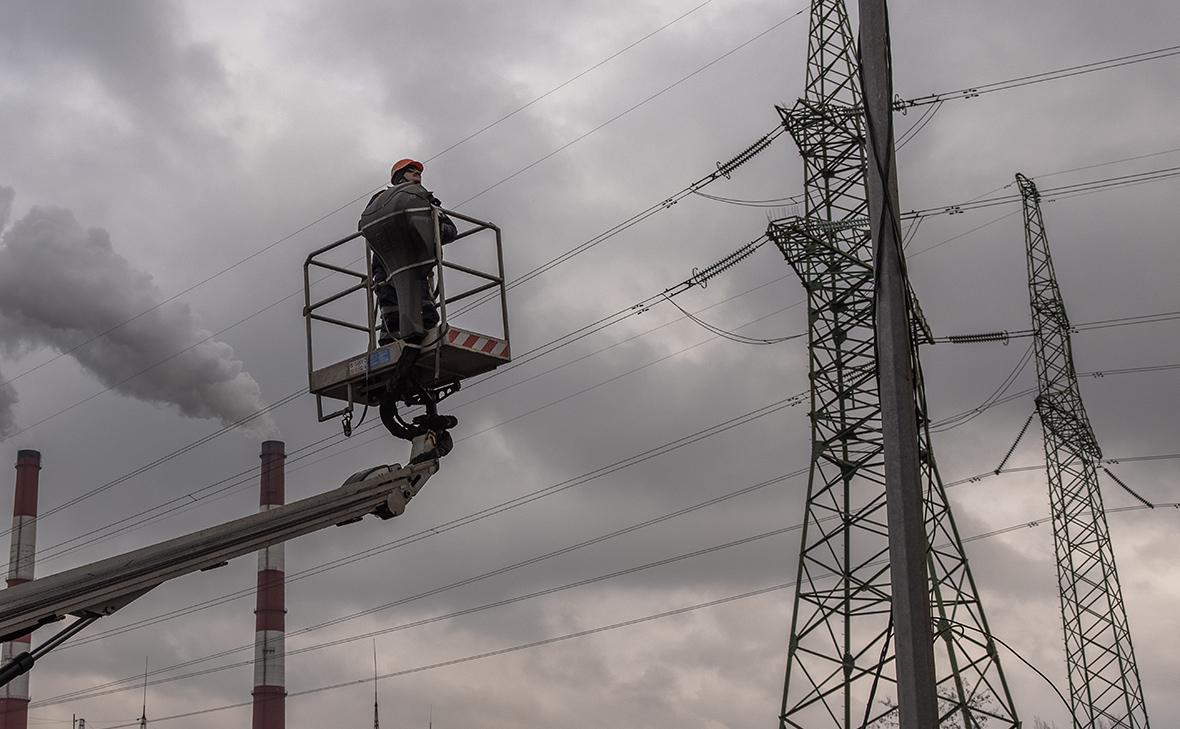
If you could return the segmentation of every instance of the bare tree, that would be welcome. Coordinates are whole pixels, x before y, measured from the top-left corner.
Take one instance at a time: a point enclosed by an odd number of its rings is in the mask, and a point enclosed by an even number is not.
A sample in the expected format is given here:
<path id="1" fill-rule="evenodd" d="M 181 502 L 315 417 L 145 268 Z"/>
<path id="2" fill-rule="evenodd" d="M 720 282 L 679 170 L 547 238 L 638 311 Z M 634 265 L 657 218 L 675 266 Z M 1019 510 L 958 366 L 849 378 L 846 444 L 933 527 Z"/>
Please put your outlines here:
<path id="1" fill-rule="evenodd" d="M 993 702 L 987 697 L 977 694 L 968 701 L 971 708 L 978 711 L 972 712 L 973 723 L 969 726 L 964 726 L 962 713 L 957 711 L 950 714 L 940 725 L 939 729 L 986 729 L 991 718 L 978 710 L 986 710 Z M 887 712 L 879 718 L 865 727 L 867 729 L 899 729 L 900 725 L 897 706 L 895 700 L 890 697 L 881 701 Z M 955 702 L 940 697 L 939 702 L 940 715 L 946 715 L 955 706 Z M 1039 725 L 1034 725 L 1034 729 L 1056 729 L 1043 723 Z"/>

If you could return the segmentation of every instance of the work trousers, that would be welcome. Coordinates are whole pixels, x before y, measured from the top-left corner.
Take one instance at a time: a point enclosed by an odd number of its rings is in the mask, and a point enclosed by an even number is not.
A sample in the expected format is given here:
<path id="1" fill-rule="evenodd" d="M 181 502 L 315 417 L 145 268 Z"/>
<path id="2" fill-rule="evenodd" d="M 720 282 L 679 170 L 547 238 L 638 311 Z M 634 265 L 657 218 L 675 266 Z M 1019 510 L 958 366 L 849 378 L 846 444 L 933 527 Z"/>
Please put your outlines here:
<path id="1" fill-rule="evenodd" d="M 426 331 L 439 324 L 439 314 L 433 298 L 433 274 L 431 265 L 425 265 L 398 272 L 374 289 L 380 316 L 381 327 L 380 338 L 381 344 L 396 339 L 420 340 Z M 399 306 L 400 302 L 417 302 L 417 305 Z"/>

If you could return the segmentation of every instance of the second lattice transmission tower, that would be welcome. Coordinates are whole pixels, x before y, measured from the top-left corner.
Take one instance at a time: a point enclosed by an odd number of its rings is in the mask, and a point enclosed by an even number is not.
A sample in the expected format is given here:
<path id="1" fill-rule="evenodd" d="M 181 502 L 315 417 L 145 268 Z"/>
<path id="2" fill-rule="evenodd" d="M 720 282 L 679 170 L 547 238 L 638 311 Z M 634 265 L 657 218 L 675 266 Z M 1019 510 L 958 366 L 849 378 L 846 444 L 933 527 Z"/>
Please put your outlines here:
<path id="1" fill-rule="evenodd" d="M 1016 178 L 1023 200 L 1028 275 L 1038 378 L 1037 409 L 1042 425 L 1053 525 L 1054 541 L 1074 726 L 1080 729 L 1148 729 L 1148 720 L 1096 471 L 1102 455 L 1082 401 L 1073 359 L 1069 324 L 1051 258 L 1037 188 L 1031 180 L 1018 174 Z"/>

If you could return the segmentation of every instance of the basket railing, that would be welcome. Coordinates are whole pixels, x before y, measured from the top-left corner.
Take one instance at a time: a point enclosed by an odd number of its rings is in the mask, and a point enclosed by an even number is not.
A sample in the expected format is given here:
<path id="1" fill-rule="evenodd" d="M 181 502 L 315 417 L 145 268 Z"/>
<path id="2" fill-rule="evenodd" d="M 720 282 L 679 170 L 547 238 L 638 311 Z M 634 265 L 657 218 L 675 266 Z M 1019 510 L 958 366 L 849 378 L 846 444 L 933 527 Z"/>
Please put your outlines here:
<path id="1" fill-rule="evenodd" d="M 395 216 L 430 211 L 434 236 L 434 259 L 430 264 L 437 280 L 437 296 L 435 302 L 439 316 L 438 337 L 444 338 L 449 327 L 448 306 L 495 289 L 496 295 L 478 301 L 477 305 L 498 299 L 503 340 L 509 340 L 509 328 L 501 231 L 495 224 L 435 206 L 396 211 L 373 222 L 372 226 L 389 221 Z M 367 333 L 367 355 L 378 348 L 378 318 L 372 271 L 372 253 L 359 230 L 309 253 L 304 262 L 304 312 L 309 384 L 317 368 L 314 335 L 318 330 L 317 324 Z M 492 232 L 495 252 L 495 272 L 482 270 L 447 259 L 444 252 L 456 250 L 456 244 L 470 246 L 473 236 L 486 231 Z M 349 320 L 327 315 L 321 311 L 326 307 L 360 291 L 365 292 L 365 317 Z M 353 387 L 349 384 L 345 406 L 328 414 L 323 411 L 323 395 L 315 392 L 320 422 L 351 412 L 355 401 Z M 313 302 L 312 286 L 332 280 L 337 275 L 343 275 L 349 284 Z M 454 239 L 443 246 L 441 238 L 441 218 L 442 214 L 466 224 Z M 448 268 L 477 279 L 477 283 L 461 287 L 449 296 L 445 272 Z M 350 245 L 360 248 L 358 256 L 344 266 L 324 260 L 330 255 L 338 255 Z M 433 348 L 435 374 L 437 378 L 442 346 Z M 312 269 L 325 273 L 313 280 Z"/>

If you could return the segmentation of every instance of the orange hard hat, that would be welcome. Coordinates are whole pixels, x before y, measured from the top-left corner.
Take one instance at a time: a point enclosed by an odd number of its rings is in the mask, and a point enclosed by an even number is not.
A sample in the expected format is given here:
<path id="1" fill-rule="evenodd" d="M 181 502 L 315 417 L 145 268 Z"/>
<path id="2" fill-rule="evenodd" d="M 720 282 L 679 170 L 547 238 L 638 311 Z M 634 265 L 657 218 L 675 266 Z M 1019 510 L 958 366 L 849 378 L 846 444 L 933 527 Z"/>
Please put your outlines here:
<path id="1" fill-rule="evenodd" d="M 422 163 L 415 160 L 406 158 L 398 161 L 391 167 L 391 181 L 397 176 L 398 172 L 408 168 L 414 168 L 420 173 L 424 171 L 424 166 Z"/>

